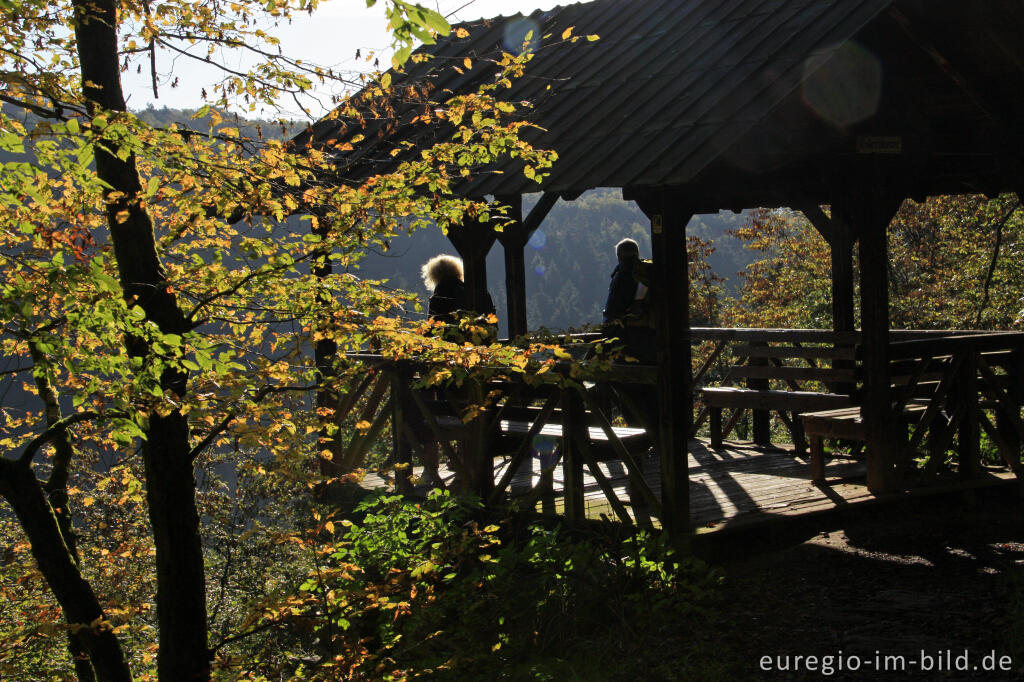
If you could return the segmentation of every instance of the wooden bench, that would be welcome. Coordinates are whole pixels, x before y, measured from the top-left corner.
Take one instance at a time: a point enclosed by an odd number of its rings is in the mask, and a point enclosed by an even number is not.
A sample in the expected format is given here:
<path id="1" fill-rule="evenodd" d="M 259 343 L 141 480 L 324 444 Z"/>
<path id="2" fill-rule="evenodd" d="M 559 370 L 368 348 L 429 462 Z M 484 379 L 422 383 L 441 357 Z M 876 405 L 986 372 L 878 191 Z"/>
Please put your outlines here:
<path id="1" fill-rule="evenodd" d="M 764 340 L 736 345 L 734 351 L 739 360 L 729 368 L 725 382 L 744 381 L 744 386 L 705 387 L 700 392 L 709 417 L 711 444 L 714 449 L 723 448 L 723 440 L 733 428 L 744 410 L 778 413 L 789 429 L 797 452 L 804 452 L 806 448 L 802 425 L 798 416 L 803 413 L 848 408 L 854 405 L 850 395 L 855 385 L 855 349 L 851 346 L 835 346 L 831 343 L 841 337 L 832 332 L 812 330 L 798 330 L 786 334 L 779 330 L 773 334 L 764 334 Z M 732 417 L 723 429 L 722 411 L 727 407 L 733 410 Z M 755 435 L 755 441 L 767 446 L 766 438 Z M 755 339 L 759 336 L 752 333 L 749 338 Z"/>
<path id="2" fill-rule="evenodd" d="M 824 460 L 824 440 L 827 438 L 863 442 L 867 440 L 860 406 L 854 406 L 831 410 L 805 413 L 801 415 L 804 434 L 809 442 L 809 456 L 812 482 L 825 483 Z M 906 422 L 916 422 L 928 409 L 928 403 L 911 403 L 902 408 Z"/>
<path id="3" fill-rule="evenodd" d="M 956 430 L 961 430 L 961 437 L 974 442 L 961 444 L 960 451 L 977 449 L 977 434 L 959 425 L 971 418 L 978 419 L 996 443 L 1011 469 L 1019 465 L 1019 441 L 1012 436 L 1024 434 L 1024 428 L 1019 425 L 1019 402 L 1012 397 L 1019 383 L 1014 363 L 1019 361 L 1012 351 L 1000 349 L 999 343 L 1006 343 L 1004 334 L 965 333 L 944 337 L 933 336 L 892 343 L 889 375 L 892 386 L 894 405 L 902 414 L 901 426 L 914 428 L 905 444 L 908 452 L 914 452 L 927 436 L 929 456 L 928 468 L 933 469 L 941 462 Z M 824 483 L 824 439 L 831 438 L 865 442 L 866 435 L 860 407 L 807 412 L 802 415 L 803 430 L 810 443 L 811 480 Z M 984 416 L 983 410 L 993 411 L 997 420 L 1005 425 L 1004 434 Z M 997 375 L 993 368 L 999 366 L 1006 373 Z"/>

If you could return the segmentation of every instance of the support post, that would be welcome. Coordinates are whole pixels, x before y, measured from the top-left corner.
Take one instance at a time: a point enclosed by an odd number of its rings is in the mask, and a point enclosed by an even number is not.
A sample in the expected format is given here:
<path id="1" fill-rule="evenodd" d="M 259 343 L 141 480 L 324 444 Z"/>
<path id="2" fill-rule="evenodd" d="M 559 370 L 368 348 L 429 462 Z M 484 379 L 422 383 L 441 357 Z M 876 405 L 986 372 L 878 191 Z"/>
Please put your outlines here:
<path id="1" fill-rule="evenodd" d="M 582 440 L 588 437 L 584 409 L 581 398 L 575 390 L 568 388 L 562 391 L 563 431 L 561 444 L 564 487 L 564 512 L 567 522 L 574 523 L 581 521 L 585 518 L 585 505 L 583 475 L 583 462 L 578 450 L 588 445 Z"/>
<path id="2" fill-rule="evenodd" d="M 964 414 L 959 426 L 958 437 L 959 472 L 962 477 L 970 479 L 976 477 L 980 472 L 980 418 L 979 411 L 977 351 L 965 351 L 960 367 L 960 375 L 957 382 L 957 395 L 962 404 Z"/>
<path id="3" fill-rule="evenodd" d="M 1006 394 L 1009 404 L 1005 406 L 1005 411 L 1019 416 L 1024 405 L 1024 347 L 1019 346 L 1012 352 L 1008 373 L 1015 378 Z M 1024 478 L 1024 471 L 1020 471 L 1022 460 L 1021 453 L 1022 440 L 1021 435 L 1016 427 L 1020 420 L 1011 420 L 1004 416 L 1003 420 L 1004 424 L 1003 430 L 1010 450 L 1013 454 L 1012 458 L 1019 477 Z"/>
<path id="4" fill-rule="evenodd" d="M 522 211 L 522 195 L 513 195 L 496 197 L 499 202 L 510 206 L 509 221 L 497 236 L 504 249 L 509 338 L 526 334 L 528 330 L 526 303 L 526 286 L 524 249 L 534 231 L 538 228 L 559 198 L 559 194 L 545 193 L 524 219 Z"/>
<path id="5" fill-rule="evenodd" d="M 492 225 L 471 224 L 451 228 L 448 233 L 449 239 L 463 260 L 464 281 L 472 309 L 479 314 L 490 312 L 490 298 L 487 286 L 486 257 L 496 238 Z"/>
<path id="6" fill-rule="evenodd" d="M 831 247 L 833 330 L 839 332 L 848 332 L 855 330 L 853 250 L 854 237 L 850 224 L 840 216 L 832 220 L 834 238 Z"/>
<path id="7" fill-rule="evenodd" d="M 848 332 L 855 330 L 853 250 L 855 235 L 847 217 L 833 210 L 830 218 L 815 202 L 803 204 L 800 209 L 829 244 L 831 261 L 831 289 L 833 320 L 833 330 L 837 332 Z M 835 359 L 832 367 L 839 369 L 854 369 L 854 363 L 846 360 Z M 842 384 L 829 388 L 835 392 L 851 394 L 855 387 L 850 384 Z"/>
<path id="8" fill-rule="evenodd" d="M 523 222 L 522 201 L 520 194 L 506 197 L 497 197 L 498 201 L 510 205 L 509 220 L 497 236 L 503 247 L 504 254 L 508 333 L 510 340 L 527 333 L 526 291 L 525 276 L 525 262 L 524 251 L 528 238 L 526 227 Z"/>
<path id="9" fill-rule="evenodd" d="M 392 436 L 396 491 L 404 496 L 413 493 L 411 479 L 412 455 L 411 446 L 405 434 L 404 424 L 406 407 L 409 402 L 406 396 L 408 389 L 409 377 L 399 369 L 390 372 L 391 388 Z"/>
<path id="10" fill-rule="evenodd" d="M 863 333 L 864 379 L 861 406 L 865 426 L 867 459 L 867 485 L 872 494 L 883 494 L 897 491 L 900 485 L 901 463 L 904 448 L 900 438 L 899 417 L 893 412 L 889 350 L 889 303 L 888 278 L 887 228 L 900 203 L 900 199 L 880 184 L 849 187 L 832 201 L 833 214 L 859 233 L 861 248 L 861 308 Z"/>
<path id="11" fill-rule="evenodd" d="M 334 409 L 338 402 L 337 392 L 327 387 L 335 376 L 335 366 L 338 348 L 336 342 L 328 336 L 318 338 L 314 345 L 314 361 L 317 368 L 319 385 L 315 397 L 315 404 L 318 411 Z M 337 465 L 340 461 L 343 450 L 343 440 L 332 434 L 326 423 L 320 429 L 321 450 L 328 450 L 331 454 L 331 460 L 318 455 L 319 470 L 322 475 L 330 475 L 337 470 Z M 328 278 L 332 272 L 332 263 L 325 255 L 313 261 L 311 268 L 313 276 L 321 280 Z M 316 302 L 325 310 L 330 311 L 333 304 L 325 288 L 319 288 Z M 313 234 L 324 239 L 329 235 L 329 223 L 321 218 L 321 222 L 313 230 Z M 330 314 L 325 314 L 324 319 L 330 319 Z"/>
<path id="12" fill-rule="evenodd" d="M 753 409 L 751 413 L 752 427 L 752 439 L 755 444 L 761 447 L 769 447 L 771 443 L 771 414 L 769 410 L 761 409 Z M 757 379 L 751 378 L 746 381 L 747 387 L 752 390 L 768 391 L 771 382 L 767 379 Z M 769 366 L 769 361 L 767 357 L 750 357 L 747 362 L 752 366 Z M 752 347 L 766 347 L 768 343 L 760 342 L 751 342 Z"/>
<path id="13" fill-rule="evenodd" d="M 657 322 L 658 398 L 659 452 L 661 461 L 663 526 L 677 542 L 685 539 L 689 530 L 688 439 L 693 420 L 693 409 L 690 324 L 689 317 L 689 272 L 685 230 L 691 215 L 665 190 L 654 201 L 639 201 L 640 205 L 651 220 L 653 271 L 652 302 Z"/>

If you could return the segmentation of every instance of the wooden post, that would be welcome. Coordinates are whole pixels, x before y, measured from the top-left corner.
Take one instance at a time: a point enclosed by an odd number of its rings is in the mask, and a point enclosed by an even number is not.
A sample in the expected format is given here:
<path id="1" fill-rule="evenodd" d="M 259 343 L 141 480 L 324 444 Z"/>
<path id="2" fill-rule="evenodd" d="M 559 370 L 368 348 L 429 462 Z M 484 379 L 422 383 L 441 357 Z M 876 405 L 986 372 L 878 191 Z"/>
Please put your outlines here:
<path id="1" fill-rule="evenodd" d="M 568 388 L 562 391 L 563 432 L 561 442 L 564 485 L 564 512 L 567 522 L 574 523 L 583 520 L 585 516 L 585 509 L 583 475 L 583 463 L 577 448 L 588 446 L 584 440 L 588 437 L 584 409 L 581 398 L 575 390 Z"/>
<path id="2" fill-rule="evenodd" d="M 855 235 L 846 217 L 833 211 L 831 217 L 825 214 L 819 205 L 812 202 L 801 205 L 800 209 L 828 243 L 830 247 L 831 269 L 831 290 L 833 318 L 833 330 L 837 332 L 848 332 L 855 330 L 853 251 Z M 839 384 L 828 388 L 834 392 L 851 394 L 856 386 L 849 384 Z M 849 360 L 835 359 L 832 366 L 838 369 L 854 369 L 855 363 Z M 838 349 L 846 344 L 835 344 Z"/>
<path id="3" fill-rule="evenodd" d="M 1006 397 L 1009 402 L 1005 407 L 1005 411 L 1019 416 L 1024 402 L 1024 347 L 1017 346 L 1012 353 L 1008 373 L 1013 379 L 1010 386 L 1006 392 Z M 1003 417 L 1002 431 L 1007 442 L 1009 449 L 1013 454 L 1012 459 L 1018 469 L 1020 468 L 1022 439 L 1020 433 L 1016 427 L 1020 420 Z"/>
<path id="4" fill-rule="evenodd" d="M 833 239 L 831 245 L 833 330 L 839 332 L 846 332 L 855 330 L 853 251 L 854 236 L 850 225 L 841 215 L 832 219 Z"/>
<path id="5" fill-rule="evenodd" d="M 956 393 L 958 401 L 962 401 L 963 414 L 958 433 L 958 448 L 959 472 L 963 478 L 975 478 L 980 472 L 980 422 L 978 396 L 978 385 L 977 352 L 964 350 L 964 356 L 960 366 L 960 374 L 957 381 Z"/>
<path id="6" fill-rule="evenodd" d="M 901 200 L 882 185 L 850 187 L 836 197 L 832 204 L 834 214 L 859 233 L 861 248 L 861 304 L 864 362 L 864 382 L 861 405 L 865 425 L 867 460 L 867 482 L 869 490 L 875 494 L 891 493 L 899 489 L 903 448 L 899 436 L 899 417 L 893 412 L 889 359 L 889 314 L 887 228 Z"/>
<path id="7" fill-rule="evenodd" d="M 652 300 L 657 322 L 658 396 L 659 452 L 661 461 L 663 525 L 673 538 L 681 541 L 689 531 L 688 438 L 693 420 L 693 409 L 690 326 L 689 319 L 689 272 L 685 230 L 691 216 L 667 190 L 656 201 L 641 206 L 651 219 L 654 294 Z"/>
<path id="8" fill-rule="evenodd" d="M 412 463 L 412 457 L 411 446 L 405 435 L 404 429 L 405 409 L 408 402 L 406 395 L 408 388 L 409 378 L 406 372 L 396 369 L 390 373 L 391 385 L 392 431 L 393 458 L 395 467 L 396 492 L 405 495 L 412 493 L 412 484 L 410 480 Z"/>
<path id="9" fill-rule="evenodd" d="M 472 433 L 471 444 L 468 448 L 466 467 L 471 470 L 472 492 L 484 500 L 489 498 L 494 488 L 494 476 L 491 434 L 488 428 L 492 421 L 489 409 L 478 412 L 469 426 Z M 479 406 L 485 404 L 485 384 L 477 377 L 464 384 L 470 387 L 473 404 Z"/>
<path id="10" fill-rule="evenodd" d="M 475 225 L 452 227 L 448 232 L 449 239 L 458 252 L 463 261 L 465 286 L 468 292 L 472 309 L 479 313 L 487 312 L 489 295 L 487 285 L 486 257 L 495 240 L 496 236 L 491 225 L 473 224 Z"/>
<path id="11" fill-rule="evenodd" d="M 755 409 L 751 410 L 752 418 L 752 441 L 760 447 L 767 447 L 771 445 L 771 414 L 769 410 L 761 409 Z M 767 391 L 770 387 L 770 381 L 766 379 L 747 379 L 746 384 L 749 389 Z M 748 357 L 748 365 L 768 367 L 769 361 L 767 357 Z M 750 346 L 759 347 L 765 347 L 769 344 L 763 342 L 752 342 Z"/>
<path id="12" fill-rule="evenodd" d="M 329 338 L 320 338 L 314 342 L 314 362 L 317 367 L 319 386 L 315 396 L 315 403 L 317 410 L 327 410 L 335 408 L 338 402 L 338 397 L 336 392 L 328 388 L 330 382 L 335 376 L 334 365 L 337 359 L 338 348 L 336 342 Z M 330 460 L 322 456 L 318 456 L 320 473 L 326 475 L 333 475 L 337 470 L 344 444 L 336 434 L 332 434 L 329 427 L 325 422 L 320 431 L 320 450 L 328 450 L 331 454 Z M 312 275 L 321 280 L 327 279 L 332 274 L 332 264 L 325 254 L 322 260 L 314 260 L 311 267 Z M 318 288 L 317 303 L 324 308 L 330 310 L 333 304 L 325 288 Z M 313 234 L 323 239 L 327 238 L 329 231 L 329 223 L 322 218 L 317 228 L 312 229 Z"/>
<path id="13" fill-rule="evenodd" d="M 509 339 L 526 334 L 528 330 L 526 303 L 525 263 L 524 250 L 533 232 L 538 228 L 559 198 L 559 194 L 545 193 L 524 219 L 522 213 L 522 200 L 520 195 L 497 197 L 498 201 L 510 206 L 510 220 L 496 236 L 503 246 L 505 254 L 505 275 L 507 300 Z"/>
<path id="14" fill-rule="evenodd" d="M 812 202 L 805 202 L 798 207 L 830 246 L 832 280 L 831 285 L 833 317 L 833 330 L 838 331 L 851 331 L 855 328 L 854 319 L 853 252 L 852 247 L 856 238 L 847 217 L 833 210 L 831 217 L 823 212 L 820 206 Z"/>
<path id="15" fill-rule="evenodd" d="M 521 195 L 514 195 L 506 197 L 497 197 L 498 201 L 510 205 L 509 220 L 497 236 L 503 247 L 504 253 L 508 333 L 510 340 L 527 333 L 526 289 L 524 249 L 529 238 L 523 220 Z"/>

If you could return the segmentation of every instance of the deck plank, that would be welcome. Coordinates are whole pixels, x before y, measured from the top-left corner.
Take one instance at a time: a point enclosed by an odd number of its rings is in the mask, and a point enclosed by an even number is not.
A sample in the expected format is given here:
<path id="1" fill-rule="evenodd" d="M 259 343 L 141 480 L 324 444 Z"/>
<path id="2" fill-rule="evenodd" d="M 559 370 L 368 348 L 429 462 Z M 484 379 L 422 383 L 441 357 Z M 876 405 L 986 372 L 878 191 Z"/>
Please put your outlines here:
<path id="1" fill-rule="evenodd" d="M 865 485 L 865 462 L 839 458 L 828 460 L 825 471 L 828 486 L 817 486 L 810 481 L 810 466 L 805 456 L 797 456 L 790 450 L 779 447 L 764 450 L 745 442 L 727 442 L 722 450 L 713 450 L 705 439 L 690 440 L 688 451 L 691 524 L 699 532 L 713 532 L 728 525 L 756 523 L 775 518 L 817 513 L 874 500 Z M 598 466 L 631 516 L 641 524 L 659 525 L 639 502 L 635 508 L 630 498 L 625 466 L 617 460 L 599 462 Z M 605 516 L 612 520 L 616 516 L 595 479 L 585 469 L 584 480 L 584 502 L 586 517 L 595 519 Z M 510 490 L 521 494 L 529 491 L 541 481 L 540 459 L 528 457 L 512 479 Z M 552 492 L 541 496 L 534 504 L 539 513 L 561 513 L 564 478 L 560 464 L 553 472 Z M 657 497 L 661 492 L 659 458 L 652 453 L 639 457 L 644 479 Z M 363 482 L 364 487 L 383 487 L 387 481 L 375 474 L 367 474 Z M 987 474 L 991 482 L 1012 479 L 1013 473 L 994 471 Z M 494 462 L 496 479 L 503 473 L 509 461 L 500 458 Z M 450 483 L 452 473 L 442 468 L 442 478 Z M 961 486 L 970 487 L 986 483 L 964 481 Z"/>

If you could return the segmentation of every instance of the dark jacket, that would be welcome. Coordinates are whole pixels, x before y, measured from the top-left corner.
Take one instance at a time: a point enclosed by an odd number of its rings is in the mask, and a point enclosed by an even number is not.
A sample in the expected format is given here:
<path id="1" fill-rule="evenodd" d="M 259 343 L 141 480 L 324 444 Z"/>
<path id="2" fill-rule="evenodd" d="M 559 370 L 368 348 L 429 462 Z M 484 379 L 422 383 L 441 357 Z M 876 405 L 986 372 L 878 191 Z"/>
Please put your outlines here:
<path id="1" fill-rule="evenodd" d="M 603 321 L 606 325 L 624 321 L 635 299 L 637 288 L 637 282 L 633 274 L 636 259 L 629 259 L 618 264 L 611 275 L 611 281 L 603 315 Z"/>
<path id="2" fill-rule="evenodd" d="M 431 318 L 449 324 L 457 323 L 456 311 L 468 309 L 468 296 L 463 282 L 456 278 L 449 278 L 439 282 L 429 300 L 428 313 Z"/>

